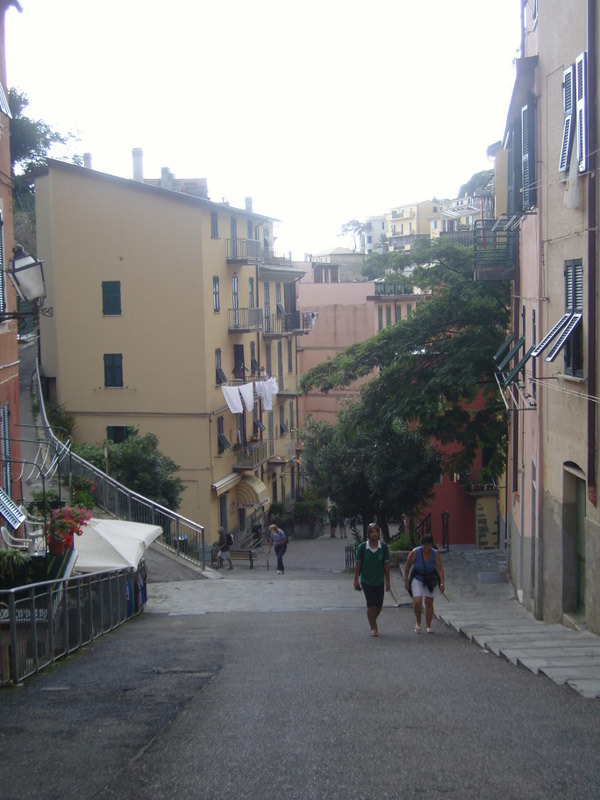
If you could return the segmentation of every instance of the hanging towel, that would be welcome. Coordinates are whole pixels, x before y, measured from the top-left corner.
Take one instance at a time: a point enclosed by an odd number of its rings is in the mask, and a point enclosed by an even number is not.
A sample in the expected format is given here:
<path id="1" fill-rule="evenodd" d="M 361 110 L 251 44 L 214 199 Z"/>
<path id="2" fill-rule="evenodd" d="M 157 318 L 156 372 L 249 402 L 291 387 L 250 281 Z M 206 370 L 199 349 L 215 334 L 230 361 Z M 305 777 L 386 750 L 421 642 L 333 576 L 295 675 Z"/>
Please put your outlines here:
<path id="1" fill-rule="evenodd" d="M 237 386 L 230 387 L 222 385 L 221 388 L 226 402 L 229 409 L 232 413 L 243 413 L 243 408 L 239 390 Z"/>
<path id="2" fill-rule="evenodd" d="M 254 390 L 253 383 L 252 382 L 239 386 L 239 390 L 245 405 L 247 411 L 250 412 L 253 410 L 254 404 Z"/>

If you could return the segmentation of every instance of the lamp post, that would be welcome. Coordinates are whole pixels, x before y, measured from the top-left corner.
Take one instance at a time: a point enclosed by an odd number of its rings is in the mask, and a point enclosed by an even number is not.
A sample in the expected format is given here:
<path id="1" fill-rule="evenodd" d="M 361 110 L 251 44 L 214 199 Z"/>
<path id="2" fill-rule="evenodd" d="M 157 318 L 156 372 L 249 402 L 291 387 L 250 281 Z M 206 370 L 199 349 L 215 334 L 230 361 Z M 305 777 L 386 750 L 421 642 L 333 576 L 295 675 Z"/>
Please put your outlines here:
<path id="1" fill-rule="evenodd" d="M 0 323 L 14 318 L 19 321 L 25 320 L 29 317 L 37 317 L 40 312 L 47 316 L 53 316 L 53 308 L 42 308 L 46 297 L 46 290 L 43 269 L 43 262 L 26 253 L 21 245 L 15 245 L 12 258 L 7 269 L 7 274 L 16 290 L 19 297 L 25 302 L 33 306 L 32 310 L 16 311 L 0 310 Z"/>
<path id="2" fill-rule="evenodd" d="M 28 319 L 35 321 L 39 320 L 39 313 L 49 317 L 53 316 L 53 309 L 43 307 L 46 296 L 46 290 L 43 269 L 43 262 L 26 253 L 21 245 L 16 245 L 13 249 L 13 258 L 9 263 L 7 274 L 19 297 L 26 303 L 30 304 L 31 308 L 27 310 L 13 311 L 7 311 L 4 307 L 0 312 L 0 323 L 10 320 L 17 320 L 20 328 L 24 327 Z M 38 361 L 41 361 L 39 332 L 39 328 L 37 332 L 38 354 Z"/>

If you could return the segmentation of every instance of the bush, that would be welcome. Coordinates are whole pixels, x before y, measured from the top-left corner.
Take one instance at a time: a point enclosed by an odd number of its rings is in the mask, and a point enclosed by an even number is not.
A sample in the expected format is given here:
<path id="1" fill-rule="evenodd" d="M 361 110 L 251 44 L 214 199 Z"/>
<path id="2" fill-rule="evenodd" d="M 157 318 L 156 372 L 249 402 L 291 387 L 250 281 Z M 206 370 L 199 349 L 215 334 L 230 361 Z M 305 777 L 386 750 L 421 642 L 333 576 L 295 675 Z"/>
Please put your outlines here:
<path id="1" fill-rule="evenodd" d="M 82 506 L 88 509 L 93 509 L 95 505 L 95 494 L 97 487 L 96 482 L 89 478 L 81 476 L 75 476 L 72 482 L 72 504 L 78 506 Z"/>
<path id="2" fill-rule="evenodd" d="M 29 515 L 38 517 L 49 516 L 52 510 L 64 505 L 66 501 L 60 500 L 58 491 L 54 489 L 49 489 L 44 492 L 40 491 L 33 493 L 32 498 L 26 505 L 26 510 Z"/>
<path id="3" fill-rule="evenodd" d="M 390 550 L 395 551 L 408 551 L 412 549 L 410 542 L 410 538 L 408 533 L 404 532 L 390 542 Z"/>

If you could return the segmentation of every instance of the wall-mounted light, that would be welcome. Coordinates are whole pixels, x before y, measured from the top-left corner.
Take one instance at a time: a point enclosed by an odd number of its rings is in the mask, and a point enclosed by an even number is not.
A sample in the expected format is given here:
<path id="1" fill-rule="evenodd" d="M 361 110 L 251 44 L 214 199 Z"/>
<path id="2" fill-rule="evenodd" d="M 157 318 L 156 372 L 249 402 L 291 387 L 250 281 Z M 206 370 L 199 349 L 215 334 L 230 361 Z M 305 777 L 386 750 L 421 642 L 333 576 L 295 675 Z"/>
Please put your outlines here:
<path id="1" fill-rule="evenodd" d="M 0 323 L 11 319 L 22 320 L 32 317 L 37 317 L 39 313 L 49 316 L 53 316 L 53 308 L 42 308 L 46 297 L 46 290 L 43 269 L 43 262 L 26 253 L 21 245 L 16 245 L 13 251 L 13 257 L 7 269 L 7 275 L 14 286 L 20 298 L 25 302 L 30 304 L 34 307 L 29 310 L 0 313 Z"/>

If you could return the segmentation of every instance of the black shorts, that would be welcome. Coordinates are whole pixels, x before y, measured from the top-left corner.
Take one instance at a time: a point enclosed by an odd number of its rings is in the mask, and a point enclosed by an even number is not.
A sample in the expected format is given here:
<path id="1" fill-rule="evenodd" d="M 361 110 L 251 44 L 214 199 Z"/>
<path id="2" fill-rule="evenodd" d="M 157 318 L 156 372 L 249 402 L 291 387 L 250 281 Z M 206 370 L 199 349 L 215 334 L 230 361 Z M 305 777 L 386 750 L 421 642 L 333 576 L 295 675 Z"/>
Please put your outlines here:
<path id="1" fill-rule="evenodd" d="M 373 607 L 382 608 L 384 600 L 384 584 L 374 586 L 370 585 L 362 584 L 363 591 L 366 599 L 366 603 L 367 607 Z"/>

